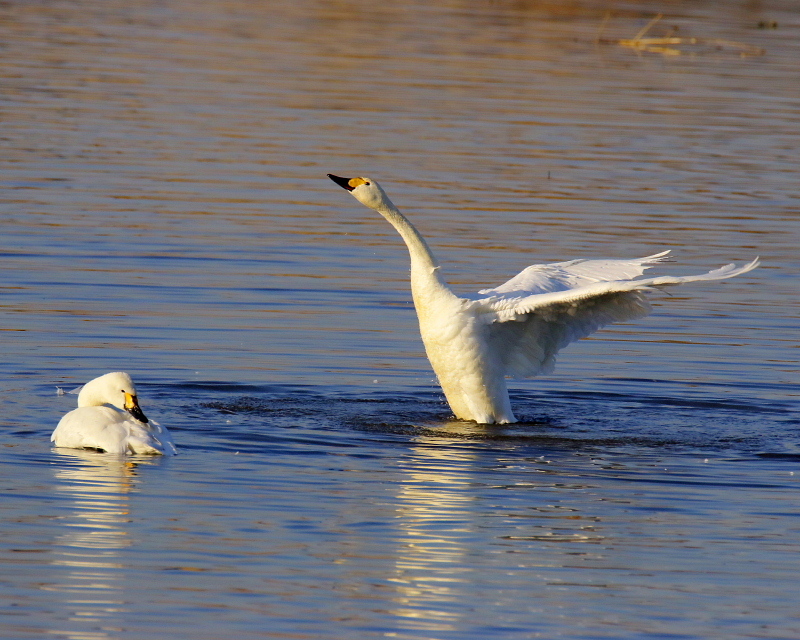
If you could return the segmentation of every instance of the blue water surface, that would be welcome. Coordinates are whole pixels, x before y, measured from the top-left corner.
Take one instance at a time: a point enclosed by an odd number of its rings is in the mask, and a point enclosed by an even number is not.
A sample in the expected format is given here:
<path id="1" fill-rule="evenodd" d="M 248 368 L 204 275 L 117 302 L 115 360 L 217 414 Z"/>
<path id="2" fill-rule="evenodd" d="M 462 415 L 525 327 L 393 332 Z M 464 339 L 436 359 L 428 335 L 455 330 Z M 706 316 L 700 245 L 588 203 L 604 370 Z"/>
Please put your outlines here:
<path id="1" fill-rule="evenodd" d="M 31 2 L 2 3 L 0 206 L 3 276 L 0 282 L 2 534 L 0 538 L 0 637 L 90 639 L 430 639 L 718 639 L 800 637 L 797 577 L 800 566 L 800 446 L 797 275 L 800 121 L 797 10 L 791 2 L 657 4 L 485 2 L 399 3 L 90 0 Z M 518 424 L 489 427 L 453 420 L 424 355 L 408 288 L 408 254 L 392 228 L 325 178 L 327 172 L 377 178 L 427 238 L 457 292 L 495 286 L 532 263 L 587 257 L 638 257 L 670 249 L 676 259 L 662 273 L 691 274 L 761 255 L 762 267 L 730 281 L 692 285 L 654 296 L 652 316 L 606 329 L 564 350 L 554 375 L 511 383 Z M 103 372 L 125 369 L 136 379 L 143 411 L 173 432 L 179 456 L 132 458 L 50 448 L 49 436 L 61 416 L 76 405 L 73 389 Z M 629 42 L 661 11 L 665 15 L 640 36 L 673 38 L 664 46 Z"/>

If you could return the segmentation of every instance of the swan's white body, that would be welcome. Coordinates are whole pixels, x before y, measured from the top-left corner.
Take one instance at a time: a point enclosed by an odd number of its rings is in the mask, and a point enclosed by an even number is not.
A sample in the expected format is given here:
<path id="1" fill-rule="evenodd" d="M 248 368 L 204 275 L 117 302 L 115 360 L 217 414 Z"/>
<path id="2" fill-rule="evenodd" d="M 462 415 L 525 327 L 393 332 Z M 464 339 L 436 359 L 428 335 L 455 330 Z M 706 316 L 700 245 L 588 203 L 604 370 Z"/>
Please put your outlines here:
<path id="1" fill-rule="evenodd" d="M 450 406 L 457 418 L 490 424 L 516 422 L 508 396 L 506 376 L 527 377 L 552 370 L 557 352 L 571 342 L 588 335 L 609 323 L 642 317 L 651 310 L 644 293 L 652 289 L 696 281 L 720 280 L 748 272 L 758 266 L 758 259 L 740 268 L 731 264 L 702 275 L 633 279 L 642 275 L 645 269 L 666 259 L 668 251 L 635 260 L 583 260 L 530 266 L 501 286 L 483 290 L 472 296 L 460 297 L 453 293 L 440 274 L 439 266 L 422 236 L 400 212 L 377 183 L 365 177 L 346 179 L 328 174 L 332 180 L 347 190 L 364 205 L 380 213 L 399 233 L 408 247 L 411 263 L 411 288 L 426 352 Z"/>
<path id="2" fill-rule="evenodd" d="M 112 372 L 95 379 L 82 387 L 78 396 L 78 408 L 64 415 L 50 438 L 56 447 L 94 449 L 116 454 L 153 454 L 174 455 L 176 450 L 169 432 L 159 425 L 147 419 L 139 407 L 135 387 L 128 373 Z"/>

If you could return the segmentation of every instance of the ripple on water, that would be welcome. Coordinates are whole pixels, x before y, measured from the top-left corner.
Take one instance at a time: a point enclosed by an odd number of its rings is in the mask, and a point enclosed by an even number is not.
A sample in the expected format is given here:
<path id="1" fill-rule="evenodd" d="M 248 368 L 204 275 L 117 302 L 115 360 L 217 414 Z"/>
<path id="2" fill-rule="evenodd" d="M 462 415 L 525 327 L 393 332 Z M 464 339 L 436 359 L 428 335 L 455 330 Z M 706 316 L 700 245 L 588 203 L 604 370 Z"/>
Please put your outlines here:
<path id="1" fill-rule="evenodd" d="M 536 392 L 512 391 L 512 400 L 521 422 L 511 425 L 478 425 L 453 419 L 439 390 L 428 388 L 405 388 L 389 395 L 384 390 L 359 393 L 357 398 L 350 389 L 328 390 L 312 386 L 178 385 L 182 393 L 203 393 L 197 403 L 204 411 L 208 423 L 198 429 L 214 431 L 209 436 L 224 436 L 228 447 L 268 438 L 289 439 L 315 444 L 359 446 L 362 442 L 388 438 L 401 442 L 418 436 L 450 442 L 498 444 L 572 450 L 592 449 L 614 450 L 629 447 L 658 449 L 724 451 L 752 454 L 779 453 L 791 439 L 799 421 L 790 403 L 741 398 L 733 401 L 723 396 L 714 396 L 713 389 L 680 397 L 681 385 L 667 381 L 614 381 L 627 386 L 628 392 L 592 392 L 543 390 Z M 216 421 L 207 418 L 215 415 L 227 422 L 223 427 Z M 651 394 L 657 385 L 660 394 Z"/>

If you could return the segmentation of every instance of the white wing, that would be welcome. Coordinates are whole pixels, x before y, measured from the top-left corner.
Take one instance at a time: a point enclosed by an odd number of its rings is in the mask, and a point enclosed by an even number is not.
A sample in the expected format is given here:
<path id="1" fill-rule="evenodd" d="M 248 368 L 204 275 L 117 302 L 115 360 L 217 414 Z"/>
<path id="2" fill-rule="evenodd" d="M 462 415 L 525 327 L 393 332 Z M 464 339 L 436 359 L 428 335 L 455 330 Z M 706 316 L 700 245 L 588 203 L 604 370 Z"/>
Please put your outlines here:
<path id="1" fill-rule="evenodd" d="M 170 432 L 159 423 L 150 418 L 147 428 L 147 436 L 144 440 L 144 445 L 158 449 L 163 455 L 177 455 L 177 449 L 175 445 Z"/>
<path id="2" fill-rule="evenodd" d="M 478 317 L 487 325 L 492 350 L 504 365 L 507 374 L 515 377 L 532 376 L 552 370 L 557 352 L 570 343 L 588 335 L 610 323 L 634 319 L 648 314 L 651 308 L 644 293 L 653 289 L 697 281 L 721 280 L 745 273 L 759 265 L 758 259 L 740 268 L 730 264 L 702 275 L 632 279 L 643 274 L 647 267 L 665 261 L 668 251 L 636 260 L 581 260 L 543 265 L 533 265 L 499 287 L 480 291 L 480 296 L 471 297 Z"/>
<path id="3" fill-rule="evenodd" d="M 669 250 L 639 259 L 627 260 L 575 260 L 557 263 L 532 265 L 528 267 L 507 282 L 493 289 L 485 289 L 478 292 L 481 296 L 488 297 L 498 296 L 527 295 L 569 290 L 593 283 L 605 281 L 629 280 L 642 275 L 647 268 L 669 260 Z"/>

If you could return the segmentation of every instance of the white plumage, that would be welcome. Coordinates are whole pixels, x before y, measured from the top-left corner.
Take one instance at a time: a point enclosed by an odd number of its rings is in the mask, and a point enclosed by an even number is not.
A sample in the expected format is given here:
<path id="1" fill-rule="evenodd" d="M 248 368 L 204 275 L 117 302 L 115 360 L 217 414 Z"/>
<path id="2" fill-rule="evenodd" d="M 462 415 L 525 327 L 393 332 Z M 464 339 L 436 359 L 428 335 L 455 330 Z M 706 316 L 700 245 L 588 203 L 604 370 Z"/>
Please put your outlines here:
<path id="1" fill-rule="evenodd" d="M 721 280 L 745 273 L 759 265 L 758 259 L 738 268 L 731 264 L 701 275 L 674 277 L 639 278 L 646 269 L 665 260 L 669 251 L 634 260 L 582 260 L 530 266 L 501 286 L 462 297 L 455 295 L 442 277 L 438 263 L 418 231 L 400 212 L 377 183 L 366 177 L 349 179 L 327 174 L 333 181 L 347 190 L 364 205 L 378 212 L 394 226 L 408 247 L 411 263 L 411 287 L 426 353 L 456 418 L 490 424 L 516 422 L 508 396 L 506 376 L 532 376 L 552 370 L 557 352 L 570 343 L 588 335 L 608 324 L 645 316 L 651 310 L 645 294 L 652 289 L 699 281 Z"/>
<path id="2" fill-rule="evenodd" d="M 50 438 L 57 448 L 94 449 L 116 454 L 152 454 L 175 455 L 176 450 L 169 432 L 155 422 L 149 421 L 139 407 L 135 385 L 128 374 L 123 372 L 112 372 L 96 378 L 83 386 L 78 396 L 78 408 L 64 415 Z"/>

